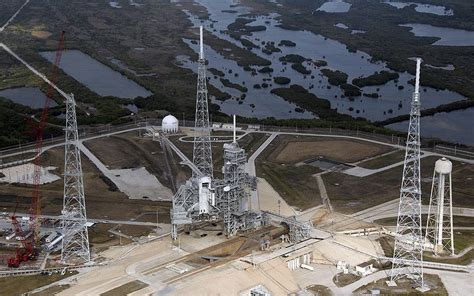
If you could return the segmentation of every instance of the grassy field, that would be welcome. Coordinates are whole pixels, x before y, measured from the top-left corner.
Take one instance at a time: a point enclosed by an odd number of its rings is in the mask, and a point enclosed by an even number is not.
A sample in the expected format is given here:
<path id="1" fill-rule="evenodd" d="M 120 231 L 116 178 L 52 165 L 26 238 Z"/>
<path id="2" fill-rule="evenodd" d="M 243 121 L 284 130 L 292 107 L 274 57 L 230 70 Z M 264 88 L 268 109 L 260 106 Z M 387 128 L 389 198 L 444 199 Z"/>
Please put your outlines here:
<path id="1" fill-rule="evenodd" d="M 99 219 L 124 220 L 135 218 L 143 213 L 160 211 L 162 219 L 169 219 L 169 214 L 170 202 L 155 202 L 144 200 L 130 200 L 113 186 L 110 183 L 86 157 L 82 154 L 82 161 L 84 176 L 84 184 L 88 217 Z M 27 212 L 31 202 L 31 188 L 25 186 L 9 184 L 0 184 L 0 207 L 4 207 L 12 211 L 18 201 L 18 205 L 17 212 Z M 41 202 L 42 206 L 41 210 L 43 214 L 59 215 L 62 207 L 63 197 L 63 179 L 41 186 L 42 196 Z M 62 148 L 54 148 L 45 153 L 42 161 L 43 165 L 58 167 L 54 172 L 61 177 L 63 170 L 63 166 L 64 153 Z M 156 147 L 145 150 L 147 143 L 142 143 L 138 140 L 134 141 L 136 150 L 132 152 L 134 156 L 139 150 L 142 153 L 150 153 L 158 148 Z M 109 150 L 120 149 L 120 147 L 107 146 Z M 159 161 L 159 157 L 155 156 L 156 160 L 151 159 L 150 161 Z M 159 145 L 148 141 L 152 145 Z M 147 159 L 145 154 L 142 159 Z"/>
<path id="2" fill-rule="evenodd" d="M 364 178 L 352 176 L 337 172 L 333 172 L 323 175 L 326 187 L 331 203 L 336 210 L 348 214 L 356 212 L 399 197 L 399 192 L 403 166 L 399 166 Z M 465 164 L 453 161 L 453 206 L 473 207 L 472 198 L 474 194 L 472 183 L 474 165 Z M 422 159 L 421 164 L 423 199 L 424 204 L 428 205 L 431 187 L 431 179 L 435 162 L 439 157 L 430 156 Z"/>
<path id="3" fill-rule="evenodd" d="M 179 184 L 184 183 L 190 173 L 189 169 L 180 165 L 177 158 L 169 158 L 171 172 L 167 167 L 164 153 L 159 142 L 153 141 L 149 138 L 144 138 L 139 136 L 138 132 L 132 132 L 110 137 L 97 139 L 85 142 L 85 145 L 106 165 L 111 169 L 120 169 L 144 167 L 152 174 L 157 177 L 160 182 L 165 186 L 173 190 L 172 183 Z"/>
<path id="4" fill-rule="evenodd" d="M 358 164 L 358 166 L 369 169 L 377 169 L 396 163 L 404 160 L 405 152 L 400 150 L 393 153 L 388 154 L 384 156 L 375 158 Z"/>
<path id="5" fill-rule="evenodd" d="M 108 291 L 99 295 L 103 296 L 125 296 L 131 293 L 142 289 L 148 286 L 148 285 L 140 281 L 136 280 L 128 283 L 121 286 Z"/>
<path id="6" fill-rule="evenodd" d="M 423 255 L 424 259 L 428 261 L 453 264 L 466 265 L 471 264 L 474 259 L 474 250 L 470 250 L 469 252 L 460 257 L 456 257 L 444 256 L 445 257 L 433 256 L 432 251 L 425 251 Z M 474 244 L 474 236 L 472 231 L 464 231 L 462 232 L 456 231 L 454 240 L 455 242 L 455 253 L 457 254 L 469 245 Z M 389 257 L 393 257 L 394 240 L 392 237 L 388 237 L 384 236 L 386 237 L 382 237 L 378 240 L 384 252 L 385 256 Z M 460 242 L 462 244 L 456 244 Z"/>
<path id="7" fill-rule="evenodd" d="M 29 292 L 33 290 L 52 283 L 76 274 L 78 272 L 69 273 L 68 271 L 65 275 L 57 274 L 57 273 L 50 275 L 40 275 L 24 276 L 6 277 L 0 278 L 1 294 L 4 295 L 22 295 Z"/>
<path id="8" fill-rule="evenodd" d="M 299 136 L 279 135 L 262 153 L 257 160 L 257 176 L 264 177 L 281 196 L 286 200 L 289 205 L 297 207 L 303 210 L 320 204 L 321 200 L 318 187 L 315 179 L 312 175 L 322 172 L 320 169 L 304 163 L 304 161 L 314 159 L 322 156 L 340 162 L 353 162 L 362 160 L 391 150 L 389 148 L 379 145 L 369 144 L 361 141 L 345 140 L 304 136 Z M 322 176 L 325 181 L 327 176 L 331 175 L 332 173 Z"/>

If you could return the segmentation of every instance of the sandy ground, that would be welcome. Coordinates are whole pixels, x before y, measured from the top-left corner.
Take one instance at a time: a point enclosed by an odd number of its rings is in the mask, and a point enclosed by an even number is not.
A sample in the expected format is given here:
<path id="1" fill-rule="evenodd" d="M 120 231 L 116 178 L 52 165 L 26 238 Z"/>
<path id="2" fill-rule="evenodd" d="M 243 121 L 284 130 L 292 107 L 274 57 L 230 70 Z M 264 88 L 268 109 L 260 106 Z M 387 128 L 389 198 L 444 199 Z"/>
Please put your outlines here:
<path id="1" fill-rule="evenodd" d="M 258 184 L 257 188 L 259 203 L 260 210 L 268 211 L 273 213 L 280 214 L 284 216 L 293 216 L 298 214 L 293 208 L 289 206 L 286 202 L 273 188 L 266 180 L 262 178 L 258 178 Z M 278 201 L 280 201 L 280 206 L 278 205 Z"/>
<path id="2" fill-rule="evenodd" d="M 188 280 L 180 281 L 177 285 L 170 288 L 168 293 L 163 293 L 159 295 L 238 295 L 258 285 L 262 285 L 273 295 L 285 295 L 300 290 L 290 271 L 282 260 L 278 259 L 262 264 L 255 270 L 250 264 L 239 262 L 232 263 L 223 267 L 207 271 L 203 273 L 198 277 Z M 213 283 L 211 284 L 202 284 L 204 283 Z"/>
<path id="3" fill-rule="evenodd" d="M 323 258 L 336 265 L 338 261 L 344 261 L 354 266 L 370 260 L 375 256 L 384 255 L 379 243 L 370 240 L 365 237 L 356 237 L 344 235 L 334 235 L 332 238 L 324 240 L 318 243 L 315 253 L 317 253 Z"/>
<path id="4" fill-rule="evenodd" d="M 278 258 L 260 265 L 256 270 L 248 263 L 241 262 L 237 259 L 219 267 L 207 270 L 168 285 L 163 284 L 161 276 L 163 272 L 171 272 L 167 269 L 162 267 L 162 272 L 151 270 L 153 268 L 171 260 L 189 254 L 185 250 L 189 247 L 194 250 L 198 244 L 202 248 L 217 243 L 221 238 L 213 240 L 183 236 L 181 240 L 181 245 L 184 250 L 180 250 L 172 245 L 169 237 L 143 245 L 130 245 L 112 248 L 102 253 L 102 257 L 112 260 L 108 265 L 67 279 L 60 282 L 72 284 L 71 287 L 57 295 L 97 295 L 121 286 L 131 281 L 139 280 L 149 285 L 133 295 L 143 295 L 143 293 L 153 293 L 157 295 L 238 295 L 242 292 L 261 284 L 267 288 L 274 295 L 285 295 L 299 290 L 298 284 L 292 276 L 284 261 Z"/>
<path id="5" fill-rule="evenodd" d="M 110 170 L 111 173 L 115 175 L 117 181 L 116 184 L 122 192 L 126 194 L 131 199 L 142 199 L 145 195 L 150 200 L 156 201 L 161 200 L 172 200 L 173 195 L 170 189 L 162 185 L 156 177 L 148 172 L 145 167 L 139 168 Z"/>
<path id="6" fill-rule="evenodd" d="M 1 174 L 5 175 L 5 177 L 0 177 L 0 182 L 11 183 L 29 184 L 33 184 L 34 164 L 32 163 L 28 163 L 20 165 L 3 169 L 0 169 Z M 56 169 L 56 167 L 41 167 L 41 173 L 40 184 L 51 183 L 61 179 L 60 177 L 50 172 Z"/>

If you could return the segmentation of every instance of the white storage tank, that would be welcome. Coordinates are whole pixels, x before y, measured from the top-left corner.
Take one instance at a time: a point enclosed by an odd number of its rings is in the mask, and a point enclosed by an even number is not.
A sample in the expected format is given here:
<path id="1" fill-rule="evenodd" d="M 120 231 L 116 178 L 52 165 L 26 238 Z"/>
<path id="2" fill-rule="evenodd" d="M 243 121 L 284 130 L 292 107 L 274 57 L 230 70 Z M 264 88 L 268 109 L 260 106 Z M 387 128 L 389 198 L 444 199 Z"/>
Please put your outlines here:
<path id="1" fill-rule="evenodd" d="M 436 161 L 435 166 L 435 170 L 437 173 L 444 174 L 450 174 L 452 171 L 452 165 L 451 161 L 444 157 Z"/>
<path id="2" fill-rule="evenodd" d="M 173 133 L 177 133 L 179 128 L 179 122 L 177 118 L 172 115 L 168 115 L 162 119 L 162 131 L 165 133 L 171 134 Z"/>

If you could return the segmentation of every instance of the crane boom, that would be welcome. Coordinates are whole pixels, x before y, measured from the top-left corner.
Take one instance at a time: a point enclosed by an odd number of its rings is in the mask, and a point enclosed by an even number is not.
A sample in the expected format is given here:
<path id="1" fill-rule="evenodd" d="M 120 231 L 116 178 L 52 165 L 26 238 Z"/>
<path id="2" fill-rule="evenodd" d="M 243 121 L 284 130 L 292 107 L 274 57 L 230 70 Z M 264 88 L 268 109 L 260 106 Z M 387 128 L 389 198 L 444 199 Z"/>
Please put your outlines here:
<path id="1" fill-rule="evenodd" d="M 30 230 L 29 235 L 25 236 L 22 228 L 16 216 L 16 208 L 11 217 L 13 227 L 21 243 L 21 247 L 17 249 L 16 256 L 8 259 L 8 267 L 19 267 L 20 263 L 29 260 L 35 260 L 37 256 L 37 247 L 39 243 L 39 231 L 40 225 L 38 218 L 40 214 L 41 204 L 41 193 L 40 189 L 41 179 L 41 156 L 43 141 L 43 134 L 49 110 L 49 103 L 52 98 L 55 89 L 58 90 L 55 84 L 58 74 L 58 68 L 61 58 L 64 45 L 64 39 L 65 31 L 61 32 L 54 65 L 53 63 L 51 81 L 47 79 L 44 75 L 35 70 L 33 72 L 38 75 L 44 76 L 44 80 L 48 82 L 48 90 L 47 95 L 38 125 L 34 127 L 35 137 L 35 152 L 33 180 L 33 186 L 29 225 Z M 5 48 L 5 45 L 1 44 L 0 45 L 27 66 L 31 70 L 30 66 L 10 50 Z"/>
<path id="2" fill-rule="evenodd" d="M 41 116 L 39 123 L 35 130 L 36 134 L 35 153 L 36 157 L 34 161 L 33 189 L 32 196 L 32 203 L 30 211 L 30 229 L 34 235 L 32 236 L 34 245 L 38 245 L 39 239 L 39 229 L 38 216 L 40 215 L 41 205 L 41 193 L 40 189 L 41 179 L 41 157 L 43 141 L 43 136 L 49 110 L 49 104 L 52 99 L 54 90 L 52 86 L 57 82 L 58 68 L 62 56 L 62 52 L 64 45 L 64 37 L 65 33 L 63 30 L 60 36 L 54 64 L 52 65 L 51 80 L 53 83 L 48 85 L 48 90 Z"/>

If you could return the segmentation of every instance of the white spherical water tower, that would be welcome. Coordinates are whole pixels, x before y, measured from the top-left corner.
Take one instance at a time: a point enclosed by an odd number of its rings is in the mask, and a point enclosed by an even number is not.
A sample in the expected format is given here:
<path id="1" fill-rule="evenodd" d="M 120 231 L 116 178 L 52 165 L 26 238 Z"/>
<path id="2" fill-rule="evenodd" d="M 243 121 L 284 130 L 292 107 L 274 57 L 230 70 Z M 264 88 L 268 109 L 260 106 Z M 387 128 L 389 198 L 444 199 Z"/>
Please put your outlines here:
<path id="1" fill-rule="evenodd" d="M 179 123 L 177 118 L 172 115 L 168 115 L 162 119 L 162 129 L 163 133 L 169 133 L 167 134 L 177 133 L 179 128 Z"/>

